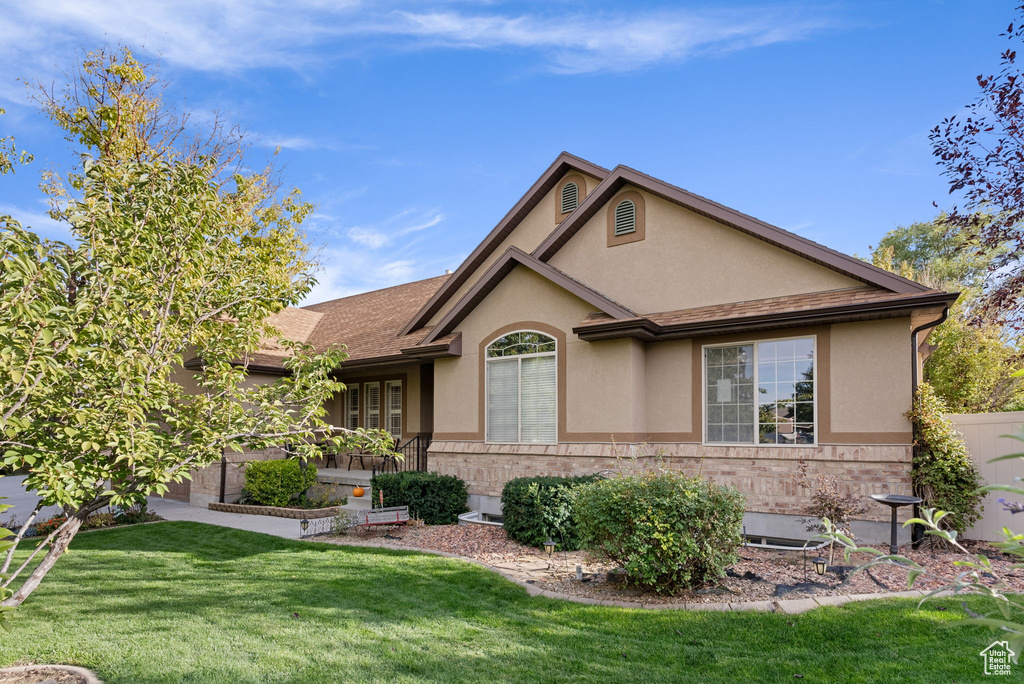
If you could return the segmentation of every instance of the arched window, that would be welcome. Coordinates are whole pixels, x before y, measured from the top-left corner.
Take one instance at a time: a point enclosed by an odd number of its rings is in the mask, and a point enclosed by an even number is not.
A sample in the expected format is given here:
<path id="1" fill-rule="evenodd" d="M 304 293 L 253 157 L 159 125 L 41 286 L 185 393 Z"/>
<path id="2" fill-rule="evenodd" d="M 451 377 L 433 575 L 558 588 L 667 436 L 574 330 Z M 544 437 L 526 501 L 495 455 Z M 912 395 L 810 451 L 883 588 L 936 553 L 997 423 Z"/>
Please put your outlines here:
<path id="1" fill-rule="evenodd" d="M 569 214 L 577 208 L 579 201 L 579 188 L 577 184 L 573 182 L 568 182 L 563 186 L 561 194 L 561 214 Z"/>
<path id="2" fill-rule="evenodd" d="M 636 204 L 631 200 L 627 199 L 618 203 L 615 209 L 614 235 L 619 236 L 635 232 L 636 228 Z"/>
<path id="3" fill-rule="evenodd" d="M 548 335 L 532 331 L 520 331 L 507 334 L 490 343 L 486 348 L 486 407 L 486 438 L 487 442 L 554 444 L 557 440 L 557 381 L 556 340 Z"/>

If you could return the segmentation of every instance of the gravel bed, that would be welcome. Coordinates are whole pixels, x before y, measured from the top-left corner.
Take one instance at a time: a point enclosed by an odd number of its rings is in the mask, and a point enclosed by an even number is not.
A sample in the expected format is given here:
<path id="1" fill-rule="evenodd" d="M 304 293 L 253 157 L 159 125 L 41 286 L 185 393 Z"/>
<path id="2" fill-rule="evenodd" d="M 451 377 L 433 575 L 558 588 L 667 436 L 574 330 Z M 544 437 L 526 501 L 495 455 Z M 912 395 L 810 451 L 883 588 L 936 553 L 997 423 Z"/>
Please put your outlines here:
<path id="1" fill-rule="evenodd" d="M 746 547 L 740 550 L 740 559 L 717 585 L 669 596 L 611 581 L 608 574 L 614 567 L 581 551 L 569 553 L 556 552 L 550 564 L 542 551 L 509 540 L 501 527 L 470 525 L 429 526 L 411 525 L 380 528 L 327 539 L 341 543 L 352 537 L 383 546 L 394 544 L 453 553 L 494 566 L 509 575 L 551 591 L 593 599 L 650 603 L 712 603 L 774 600 L 782 598 L 805 598 L 812 596 L 898 592 L 907 590 L 906 572 L 896 567 L 879 567 L 850 575 L 852 568 L 868 559 L 866 555 L 845 562 L 839 549 L 835 555 L 835 564 L 822 576 L 817 575 L 811 561 L 820 552 L 807 552 L 806 572 L 803 551 L 774 550 Z M 1024 593 L 1024 569 L 1012 570 L 1014 559 L 982 544 L 975 544 L 970 550 L 986 552 L 996 571 L 1007 583 L 1009 591 Z M 923 566 L 948 574 L 955 560 L 971 560 L 967 555 L 934 549 L 906 550 L 904 555 Z M 920 577 L 913 588 L 927 591 L 941 586 L 936 580 Z M 585 581 L 575 580 L 576 565 L 581 565 Z"/>

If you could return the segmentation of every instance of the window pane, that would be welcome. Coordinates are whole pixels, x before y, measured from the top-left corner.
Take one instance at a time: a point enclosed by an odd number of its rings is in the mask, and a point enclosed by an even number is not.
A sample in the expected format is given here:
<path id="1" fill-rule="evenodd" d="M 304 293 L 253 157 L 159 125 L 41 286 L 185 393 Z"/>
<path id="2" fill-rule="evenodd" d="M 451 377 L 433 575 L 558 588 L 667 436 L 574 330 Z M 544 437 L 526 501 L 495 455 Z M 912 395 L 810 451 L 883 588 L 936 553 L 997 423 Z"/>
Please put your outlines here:
<path id="1" fill-rule="evenodd" d="M 753 345 L 739 345 L 731 347 L 713 347 L 705 349 L 706 400 L 704 409 L 706 441 L 710 443 L 754 443 L 754 409 L 755 395 L 753 381 Z"/>
<path id="2" fill-rule="evenodd" d="M 517 442 L 519 438 L 518 411 L 519 413 L 518 358 L 486 361 L 487 373 L 487 440 L 495 442 Z"/>
<path id="3" fill-rule="evenodd" d="M 786 340 L 758 343 L 758 382 L 757 393 L 759 408 L 758 421 L 759 443 L 796 444 L 813 443 L 814 431 L 814 385 L 813 368 L 814 340 L 810 338 L 795 340 Z"/>
<path id="4" fill-rule="evenodd" d="M 487 357 L 492 358 L 548 352 L 555 351 L 555 340 L 550 336 L 534 332 L 517 332 L 506 335 L 491 343 L 487 348 Z"/>
<path id="5" fill-rule="evenodd" d="M 380 383 L 366 383 L 363 385 L 365 392 L 365 429 L 375 430 L 381 428 L 380 415 Z"/>
<path id="6" fill-rule="evenodd" d="M 524 443 L 552 443 L 557 440 L 556 375 L 556 360 L 554 356 L 525 358 L 521 360 L 521 395 L 522 407 L 521 416 L 522 424 L 520 441 Z"/>

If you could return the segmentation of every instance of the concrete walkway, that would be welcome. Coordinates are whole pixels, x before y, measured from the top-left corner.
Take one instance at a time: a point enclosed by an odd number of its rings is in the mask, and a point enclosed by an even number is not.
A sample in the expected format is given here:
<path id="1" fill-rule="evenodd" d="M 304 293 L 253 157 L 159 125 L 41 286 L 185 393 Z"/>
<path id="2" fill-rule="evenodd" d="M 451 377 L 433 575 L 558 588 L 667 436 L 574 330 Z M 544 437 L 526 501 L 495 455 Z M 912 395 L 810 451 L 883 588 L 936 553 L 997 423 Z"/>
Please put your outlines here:
<path id="1" fill-rule="evenodd" d="M 0 478 L 0 498 L 0 504 L 12 505 L 12 508 L 0 513 L 0 524 L 6 524 L 13 516 L 21 523 L 25 522 L 39 501 L 39 497 L 31 493 L 27 493 L 24 489 L 23 483 L 27 476 L 22 475 L 7 475 Z M 37 520 L 44 520 L 60 512 L 59 506 L 43 508 Z"/>
<path id="2" fill-rule="evenodd" d="M 148 497 L 148 508 L 167 520 L 200 522 L 292 539 L 299 539 L 301 530 L 299 520 L 259 515 L 253 515 L 212 511 L 206 508 L 194 507 L 182 502 L 155 497 Z"/>

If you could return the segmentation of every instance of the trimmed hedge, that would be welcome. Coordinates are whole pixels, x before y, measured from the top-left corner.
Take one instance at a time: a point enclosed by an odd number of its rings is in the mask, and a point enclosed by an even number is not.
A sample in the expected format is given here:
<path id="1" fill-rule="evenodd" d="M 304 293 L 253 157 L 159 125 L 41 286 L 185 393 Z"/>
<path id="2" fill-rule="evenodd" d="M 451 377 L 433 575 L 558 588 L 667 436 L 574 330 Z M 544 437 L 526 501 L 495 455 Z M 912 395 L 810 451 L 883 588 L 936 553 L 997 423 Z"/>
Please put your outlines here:
<path id="1" fill-rule="evenodd" d="M 379 500 L 379 492 L 383 491 L 384 496 L 383 501 L 385 507 L 400 506 L 409 506 L 410 517 L 423 520 L 426 524 L 434 525 L 457 524 L 459 514 L 467 512 L 468 489 L 464 481 L 454 476 L 425 472 L 407 471 L 398 473 L 384 473 L 374 476 L 371 481 L 371 496 L 375 505 Z"/>
<path id="2" fill-rule="evenodd" d="M 297 460 L 289 459 L 262 461 L 251 461 L 246 465 L 244 488 L 247 500 L 258 505 L 282 507 L 288 506 L 291 502 L 302 497 L 309 488 L 317 483 L 317 468 L 313 466 L 303 466 Z"/>
<path id="3" fill-rule="evenodd" d="M 548 538 L 559 544 L 559 550 L 571 551 L 580 548 L 573 503 L 575 490 L 598 479 L 596 475 L 570 477 L 558 477 L 544 476 L 521 478 L 508 481 L 503 488 L 501 499 L 505 531 L 508 537 L 521 543 L 540 548 Z"/>
<path id="4" fill-rule="evenodd" d="M 696 588 L 723 577 L 728 567 L 736 562 L 742 541 L 743 495 L 733 487 L 719 485 L 671 470 L 597 481 L 577 491 L 575 506 L 581 541 L 588 548 L 603 555 L 625 569 L 627 582 L 673 594 L 678 588 Z"/>

